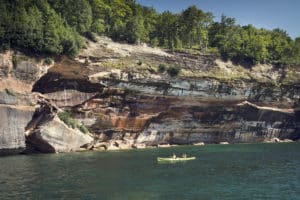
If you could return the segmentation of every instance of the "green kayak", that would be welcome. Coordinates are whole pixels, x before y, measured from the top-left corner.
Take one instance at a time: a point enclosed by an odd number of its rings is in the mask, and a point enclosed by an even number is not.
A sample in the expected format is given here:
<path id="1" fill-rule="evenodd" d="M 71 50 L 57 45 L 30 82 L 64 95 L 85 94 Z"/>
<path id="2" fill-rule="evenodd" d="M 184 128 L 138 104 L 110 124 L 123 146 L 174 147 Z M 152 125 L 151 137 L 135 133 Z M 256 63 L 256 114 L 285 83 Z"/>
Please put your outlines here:
<path id="1" fill-rule="evenodd" d="M 176 162 L 185 161 L 194 160 L 197 158 L 195 157 L 187 157 L 185 158 L 181 157 L 171 158 L 173 157 L 165 158 L 157 157 L 157 161 L 160 162 Z"/>

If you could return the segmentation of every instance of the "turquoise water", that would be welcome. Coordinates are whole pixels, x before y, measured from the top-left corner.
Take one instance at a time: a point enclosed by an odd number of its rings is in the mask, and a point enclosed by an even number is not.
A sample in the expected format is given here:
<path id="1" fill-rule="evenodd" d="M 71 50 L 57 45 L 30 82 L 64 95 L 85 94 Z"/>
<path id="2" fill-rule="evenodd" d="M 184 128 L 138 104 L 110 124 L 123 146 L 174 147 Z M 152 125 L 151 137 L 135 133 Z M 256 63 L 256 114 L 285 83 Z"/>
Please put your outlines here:
<path id="1" fill-rule="evenodd" d="M 242 199 L 300 199 L 300 143 L 291 143 L 287 144 L 216 145 L 198 146 L 188 146 L 160 149 L 152 149 L 115 152 L 93 152 L 81 153 L 21 156 L 0 157 L 0 199 L 106 199 L 121 199 L 136 200 L 159 199 L 184 200 L 214 199 L 227 200 Z M 158 164 L 155 158 L 159 156 L 169 156 L 173 153 L 180 154 L 185 152 L 189 155 L 196 156 L 196 160 L 184 163 L 166 164 Z"/>

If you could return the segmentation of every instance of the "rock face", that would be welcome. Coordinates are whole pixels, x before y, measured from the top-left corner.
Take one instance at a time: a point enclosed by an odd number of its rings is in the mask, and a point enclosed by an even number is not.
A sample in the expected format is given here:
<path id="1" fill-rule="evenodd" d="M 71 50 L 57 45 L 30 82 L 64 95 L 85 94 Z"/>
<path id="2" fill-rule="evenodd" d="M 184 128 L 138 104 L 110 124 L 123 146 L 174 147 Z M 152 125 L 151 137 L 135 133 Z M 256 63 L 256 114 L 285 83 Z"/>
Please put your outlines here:
<path id="1" fill-rule="evenodd" d="M 26 146 L 25 145 L 25 136 L 24 134 L 27 124 L 31 119 L 34 112 L 34 108 L 30 107 L 20 107 L 5 105 L 1 105 L 0 108 L 0 122 L 1 126 L 0 135 L 0 154 L 3 153 L 16 152 L 20 152 L 24 150 Z"/>
<path id="2" fill-rule="evenodd" d="M 278 137 L 295 139 L 300 136 L 295 131 L 299 126 L 299 120 L 295 117 L 295 113 L 291 112 L 276 111 L 264 109 L 260 109 L 246 104 L 242 104 L 235 101 L 231 102 L 218 101 L 212 102 L 204 102 L 199 101 L 198 105 L 193 105 L 185 107 L 181 107 L 177 105 L 163 113 L 168 116 L 168 118 L 160 117 L 154 122 L 153 122 L 141 133 L 137 139 L 138 142 L 153 145 L 162 143 L 185 144 L 192 144 L 201 142 L 208 143 L 218 143 L 226 141 L 231 143 L 254 142 L 262 142 L 266 138 Z"/>
<path id="3" fill-rule="evenodd" d="M 168 144 L 184 144 L 261 142 L 274 138 L 297 140 L 300 136 L 299 132 L 300 126 L 299 110 L 300 88 L 299 81 L 287 84 L 282 76 L 282 69 L 278 70 L 269 66 L 263 66 L 255 67 L 251 70 L 241 69 L 237 72 L 233 65 L 219 61 L 214 62 L 215 57 L 183 54 L 178 53 L 165 55 L 157 54 L 144 54 L 131 51 L 125 60 L 118 52 L 114 54 L 112 50 L 108 56 L 106 50 L 104 55 L 93 49 L 91 58 L 86 52 L 80 56 L 77 64 L 68 65 L 65 60 L 51 69 L 51 73 L 55 74 L 55 78 L 49 74 L 39 80 L 33 90 L 42 93 L 54 102 L 61 108 L 69 110 L 75 118 L 84 124 L 95 137 L 94 149 L 120 149 L 141 146 L 164 146 Z M 160 63 L 169 64 L 176 63 L 182 67 L 182 76 L 171 77 L 166 73 L 161 73 L 155 67 Z M 237 74 L 229 78 L 219 77 L 220 72 L 229 75 L 228 71 Z M 76 72 L 79 68 L 84 69 L 80 77 Z M 136 64 L 136 60 L 143 60 L 143 65 Z M 85 64 L 80 63 L 80 59 L 84 60 Z M 68 71 L 62 70 L 68 66 Z M 65 85 L 63 89 L 58 85 Z M 199 74 L 200 70 L 204 75 Z M 111 68 L 107 67 L 108 63 Z"/>
<path id="4" fill-rule="evenodd" d="M 31 92 L 31 86 L 43 73 L 42 67 L 36 62 L 28 57 L 8 51 L 8 52 L 0 54 L 0 122 L 1 126 L 0 133 L 0 153 L 22 152 L 26 147 L 25 142 L 25 129 L 27 125 L 31 120 L 35 109 L 34 105 L 36 103 Z M 13 56 L 14 58 L 14 64 L 13 61 Z"/>
<path id="5" fill-rule="evenodd" d="M 67 152 L 78 151 L 83 146 L 93 141 L 93 138 L 87 134 L 83 134 L 78 130 L 70 128 L 65 124 L 57 117 L 54 118 L 47 122 L 40 125 L 38 129 L 33 132 L 27 137 L 27 141 L 29 142 L 32 149 L 33 150 L 44 153 Z"/>
<path id="6" fill-rule="evenodd" d="M 87 41 L 87 48 L 75 59 L 63 58 L 57 60 L 53 66 L 45 66 L 40 62 L 20 57 L 17 63 L 12 63 L 12 52 L 0 55 L 0 113 L 4 117 L 1 122 L 3 129 L 0 136 L 0 149 L 11 149 L 24 148 L 26 143 L 27 151 L 35 151 L 48 153 L 78 151 L 81 147 L 97 150 L 112 150 L 136 148 L 144 148 L 148 146 L 155 146 L 162 147 L 180 144 L 191 144 L 218 143 L 218 144 L 273 141 L 276 137 L 279 141 L 300 140 L 300 75 L 299 68 L 295 67 L 277 68 L 270 65 L 261 65 L 247 68 L 218 60 L 215 56 L 180 53 L 168 53 L 158 50 L 114 43 L 104 38 L 104 43 L 94 43 Z M 89 133 L 85 134 L 74 128 L 69 127 L 57 117 L 57 112 L 67 111 L 70 116 L 80 124 L 88 129 Z M 166 69 L 176 66 L 180 66 L 181 70 L 178 76 L 170 76 L 167 71 L 159 68 L 162 64 Z M 13 124 L 21 124 L 15 128 Z"/>

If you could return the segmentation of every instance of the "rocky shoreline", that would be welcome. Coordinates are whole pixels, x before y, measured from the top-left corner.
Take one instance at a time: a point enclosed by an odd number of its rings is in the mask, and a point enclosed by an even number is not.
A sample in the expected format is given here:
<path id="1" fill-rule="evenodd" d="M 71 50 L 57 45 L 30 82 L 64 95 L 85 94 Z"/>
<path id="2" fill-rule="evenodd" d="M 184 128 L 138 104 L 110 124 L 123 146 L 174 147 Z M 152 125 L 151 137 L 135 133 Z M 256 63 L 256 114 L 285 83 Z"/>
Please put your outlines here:
<path id="1" fill-rule="evenodd" d="M 298 67 L 279 68 L 275 66 L 265 65 L 254 66 L 250 69 L 219 60 L 216 56 L 162 51 L 148 47 L 134 46 L 115 43 L 106 38 L 100 38 L 98 43 L 86 41 L 87 48 L 83 50 L 77 58 L 73 59 L 63 57 L 49 63 L 43 58 L 27 56 L 19 52 L 8 51 L 0 55 L 0 112 L 1 116 L 0 151 L 22 152 L 25 148 L 27 153 L 34 152 L 48 153 L 90 150 L 118 150 L 136 148 L 156 147 L 161 148 L 176 145 L 195 145 L 295 141 L 300 139 L 300 84 Z M 169 74 L 167 69 L 180 66 L 180 73 L 175 76 Z"/>
<path id="2" fill-rule="evenodd" d="M 103 142 L 97 143 L 93 145 L 90 144 L 79 150 L 80 151 L 116 151 L 127 150 L 138 149 L 167 148 L 176 147 L 181 145 L 171 144 L 160 144 L 153 146 L 148 146 L 141 144 L 136 144 L 138 145 L 125 143 L 124 141 L 110 141 L 108 142 Z M 299 140 L 295 141 L 289 139 L 285 139 L 281 140 L 278 138 L 271 138 L 260 143 L 288 143 L 299 142 Z M 199 146 L 212 145 L 211 143 L 207 144 L 200 142 L 201 143 L 189 144 L 191 146 Z M 239 143 L 219 142 L 218 145 L 227 145 L 242 144 L 240 143 Z"/>

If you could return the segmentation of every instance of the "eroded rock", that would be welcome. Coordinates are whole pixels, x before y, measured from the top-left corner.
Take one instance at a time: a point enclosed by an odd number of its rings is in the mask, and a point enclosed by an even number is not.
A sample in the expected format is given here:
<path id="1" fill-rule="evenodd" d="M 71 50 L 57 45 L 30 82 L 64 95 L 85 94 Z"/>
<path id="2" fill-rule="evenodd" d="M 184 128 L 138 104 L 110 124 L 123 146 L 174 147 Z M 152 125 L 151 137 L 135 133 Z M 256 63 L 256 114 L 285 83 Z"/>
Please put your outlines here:
<path id="1" fill-rule="evenodd" d="M 27 140 L 30 145 L 36 150 L 40 152 L 45 153 L 66 152 L 79 151 L 81 147 L 93 141 L 93 139 L 90 135 L 82 133 L 79 130 L 70 128 L 65 124 L 57 117 L 56 117 L 47 122 L 40 125 L 38 129 L 34 131 L 29 135 L 27 136 Z"/>
<path id="2" fill-rule="evenodd" d="M 25 129 L 32 117 L 34 112 L 34 107 L 24 106 L 16 106 L 4 105 L 0 105 L 0 122 L 1 126 L 0 133 L 0 154 L 2 150 L 3 151 L 8 152 L 12 151 L 15 152 L 20 152 L 24 150 L 26 146 L 25 145 Z"/>

